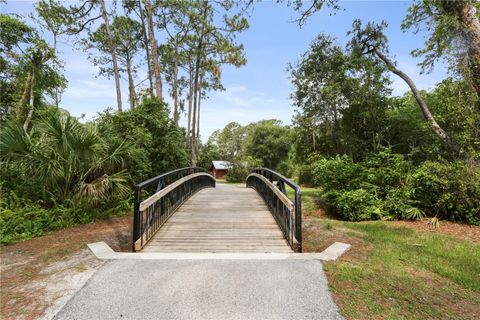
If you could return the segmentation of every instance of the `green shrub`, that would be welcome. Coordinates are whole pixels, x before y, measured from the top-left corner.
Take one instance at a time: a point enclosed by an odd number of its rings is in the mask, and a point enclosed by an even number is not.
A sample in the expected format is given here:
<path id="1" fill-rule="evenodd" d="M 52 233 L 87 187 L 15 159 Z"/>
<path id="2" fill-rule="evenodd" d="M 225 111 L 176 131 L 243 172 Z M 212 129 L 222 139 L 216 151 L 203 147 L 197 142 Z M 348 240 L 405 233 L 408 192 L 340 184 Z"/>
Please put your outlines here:
<path id="1" fill-rule="evenodd" d="M 377 198 L 375 194 L 370 191 L 361 188 L 359 189 L 346 191 L 340 194 L 335 200 L 335 205 L 340 215 L 345 219 L 354 221 L 381 219 L 386 213 L 383 208 L 383 204 L 381 200 Z"/>
<path id="2" fill-rule="evenodd" d="M 423 217 L 424 215 L 479 225 L 480 221 L 480 168 L 478 164 L 466 164 L 462 162 L 425 162 L 416 169 L 400 155 L 392 154 L 388 149 L 374 154 L 368 155 L 364 162 L 354 163 L 346 156 L 338 156 L 334 158 L 317 160 L 312 165 L 315 184 L 321 187 L 321 195 L 320 202 L 329 207 L 333 207 L 342 218 L 354 221 L 385 218 L 416 219 Z"/>
<path id="3" fill-rule="evenodd" d="M 480 166 L 473 164 L 466 164 L 461 162 L 445 163 L 427 161 L 415 170 L 409 177 L 409 183 L 414 191 L 412 196 L 413 200 L 417 202 L 419 208 L 430 216 L 436 216 L 446 219 L 466 222 L 470 224 L 480 225 Z"/>
<path id="4" fill-rule="evenodd" d="M 225 180 L 230 183 L 234 183 L 243 182 L 245 181 L 247 176 L 249 175 L 250 171 L 248 167 L 238 164 L 233 164 L 232 168 L 228 170 L 227 174 L 225 176 Z"/>
<path id="5" fill-rule="evenodd" d="M 379 192 L 384 196 L 387 194 L 389 189 L 402 187 L 412 165 L 407 161 L 406 161 L 402 155 L 393 153 L 387 149 L 377 153 L 373 153 L 368 155 L 363 163 L 360 164 L 364 166 L 366 174 L 366 180 L 371 184 L 379 188 Z"/>
<path id="6" fill-rule="evenodd" d="M 366 181 L 366 173 L 364 168 L 362 165 L 354 163 L 348 156 L 344 155 L 329 159 L 320 159 L 313 164 L 314 181 L 315 185 L 321 186 L 325 190 L 335 190 L 344 191 L 359 188 Z"/>
<path id="7" fill-rule="evenodd" d="M 43 235 L 49 231 L 61 229 L 72 225 L 89 223 L 101 218 L 105 218 L 131 212 L 131 199 L 124 200 L 116 199 L 97 207 L 92 206 L 92 203 L 67 201 L 61 204 L 57 203 L 47 209 L 40 201 L 34 203 L 30 202 L 26 199 L 19 198 L 15 193 L 11 192 L 7 195 L 2 197 L 0 204 L 0 243 L 2 245 Z"/>
<path id="8" fill-rule="evenodd" d="M 278 165 L 276 171 L 283 175 L 287 177 L 291 177 L 292 176 L 294 172 L 293 167 L 290 161 L 286 160 L 282 160 Z"/>
<path id="9" fill-rule="evenodd" d="M 228 170 L 227 174 L 225 176 L 226 182 L 233 183 L 244 182 L 253 169 L 261 166 L 261 161 L 257 159 L 250 157 L 246 157 L 244 158 L 235 160 L 232 164 L 232 168 Z"/>
<path id="10" fill-rule="evenodd" d="M 314 180 L 315 176 L 313 170 L 312 165 L 302 165 L 297 168 L 298 183 L 305 186 L 310 187 L 315 185 Z"/>
<path id="11" fill-rule="evenodd" d="M 404 185 L 406 186 L 388 188 L 387 193 L 384 199 L 383 198 L 385 211 L 388 211 L 390 216 L 403 219 L 413 220 L 421 218 L 423 216 L 423 212 L 417 208 L 417 201 L 413 200 L 412 193 L 413 195 L 413 190 L 410 186 Z"/>

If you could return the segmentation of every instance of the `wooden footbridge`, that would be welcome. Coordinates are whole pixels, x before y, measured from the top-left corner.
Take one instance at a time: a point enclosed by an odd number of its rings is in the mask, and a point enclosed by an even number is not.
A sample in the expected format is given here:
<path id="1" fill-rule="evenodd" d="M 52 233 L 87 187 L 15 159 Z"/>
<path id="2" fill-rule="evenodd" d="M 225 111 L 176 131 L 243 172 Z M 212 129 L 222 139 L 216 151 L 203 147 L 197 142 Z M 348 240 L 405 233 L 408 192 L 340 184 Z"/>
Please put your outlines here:
<path id="1" fill-rule="evenodd" d="M 175 170 L 140 183 L 135 188 L 133 239 L 133 252 L 241 252 L 274 253 L 301 252 L 301 195 L 299 186 L 283 176 L 271 170 L 264 168 L 255 169 L 246 179 L 246 186 L 223 184 L 217 184 L 214 178 L 202 168 L 190 167 Z"/>

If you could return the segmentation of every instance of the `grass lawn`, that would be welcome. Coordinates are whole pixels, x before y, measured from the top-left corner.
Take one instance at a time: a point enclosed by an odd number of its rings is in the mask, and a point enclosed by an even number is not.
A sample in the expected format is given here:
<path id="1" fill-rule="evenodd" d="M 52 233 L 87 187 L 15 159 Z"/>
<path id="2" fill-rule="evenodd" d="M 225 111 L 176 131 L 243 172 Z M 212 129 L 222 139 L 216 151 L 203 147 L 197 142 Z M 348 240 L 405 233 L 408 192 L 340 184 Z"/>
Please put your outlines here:
<path id="1" fill-rule="evenodd" d="M 442 221 L 439 230 L 425 230 L 393 221 L 365 222 L 347 222 L 329 218 L 316 208 L 315 201 L 316 189 L 302 188 L 304 247 L 304 251 L 321 251 L 335 241 L 349 242 L 353 247 L 340 260 L 324 264 L 330 287 L 343 316 L 353 319 L 479 319 L 480 311 L 480 238 L 475 241 L 462 239 L 442 233 Z M 470 228 L 477 234 L 479 227 L 470 227 L 459 225 L 458 228 Z"/>

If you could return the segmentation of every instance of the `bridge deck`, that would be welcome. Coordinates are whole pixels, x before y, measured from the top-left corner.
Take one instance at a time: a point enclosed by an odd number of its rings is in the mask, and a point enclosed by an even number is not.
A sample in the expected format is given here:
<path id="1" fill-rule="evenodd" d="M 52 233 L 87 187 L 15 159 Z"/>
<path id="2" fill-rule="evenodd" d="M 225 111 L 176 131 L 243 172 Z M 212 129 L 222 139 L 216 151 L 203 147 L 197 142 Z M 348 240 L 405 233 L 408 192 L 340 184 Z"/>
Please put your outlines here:
<path id="1" fill-rule="evenodd" d="M 217 184 L 216 188 L 203 189 L 188 199 L 154 236 L 141 251 L 145 252 L 270 252 L 280 253 L 293 252 L 285 240 L 276 222 L 262 199 L 255 190 L 239 186 Z"/>

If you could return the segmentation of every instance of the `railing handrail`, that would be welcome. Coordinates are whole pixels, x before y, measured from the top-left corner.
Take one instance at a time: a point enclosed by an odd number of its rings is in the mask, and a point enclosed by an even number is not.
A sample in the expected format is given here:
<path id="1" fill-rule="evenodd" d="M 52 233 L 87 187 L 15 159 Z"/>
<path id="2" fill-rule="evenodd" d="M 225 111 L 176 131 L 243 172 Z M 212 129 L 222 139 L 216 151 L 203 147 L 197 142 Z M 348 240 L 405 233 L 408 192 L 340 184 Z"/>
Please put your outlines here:
<path id="1" fill-rule="evenodd" d="M 255 176 L 259 178 L 265 182 L 280 199 L 286 206 L 293 207 L 294 203 L 290 200 L 286 194 L 284 193 L 269 180 L 264 176 L 254 172 L 247 176 L 247 180 L 248 180 L 250 176 Z"/>
<path id="2" fill-rule="evenodd" d="M 201 172 L 206 172 L 208 171 L 204 168 L 200 167 L 185 167 L 177 169 L 176 169 L 149 179 L 135 185 L 135 188 L 143 188 L 147 187 L 156 182 L 167 177 L 182 171 L 189 171 L 187 170 L 193 171 L 190 173 L 196 173 L 195 171 Z"/>
<path id="3" fill-rule="evenodd" d="M 300 191 L 301 190 L 300 186 L 290 179 L 279 173 L 267 168 L 261 167 L 259 167 L 254 169 L 251 171 L 262 175 L 267 178 L 270 178 L 264 174 L 263 173 L 263 172 L 267 172 L 274 176 L 278 178 L 277 181 L 282 180 L 293 189 L 296 191 L 298 190 Z"/>
<path id="4" fill-rule="evenodd" d="M 252 172 L 260 175 L 264 177 L 273 184 L 273 181 L 277 181 L 277 186 L 274 186 L 286 196 L 287 194 L 285 187 L 285 184 L 291 187 L 295 192 L 293 204 L 293 212 L 295 223 L 293 233 L 293 237 L 290 244 L 293 249 L 294 242 L 297 247 L 295 248 L 298 252 L 302 252 L 302 232 L 301 209 L 301 190 L 300 186 L 288 178 L 283 175 L 272 170 L 267 168 L 260 167 L 252 170 Z M 283 230 L 283 232 L 287 232 L 287 230 Z M 278 198 L 281 200 L 281 197 Z M 292 212 L 289 214 L 292 215 Z M 248 186 L 248 180 L 247 183 Z"/>

